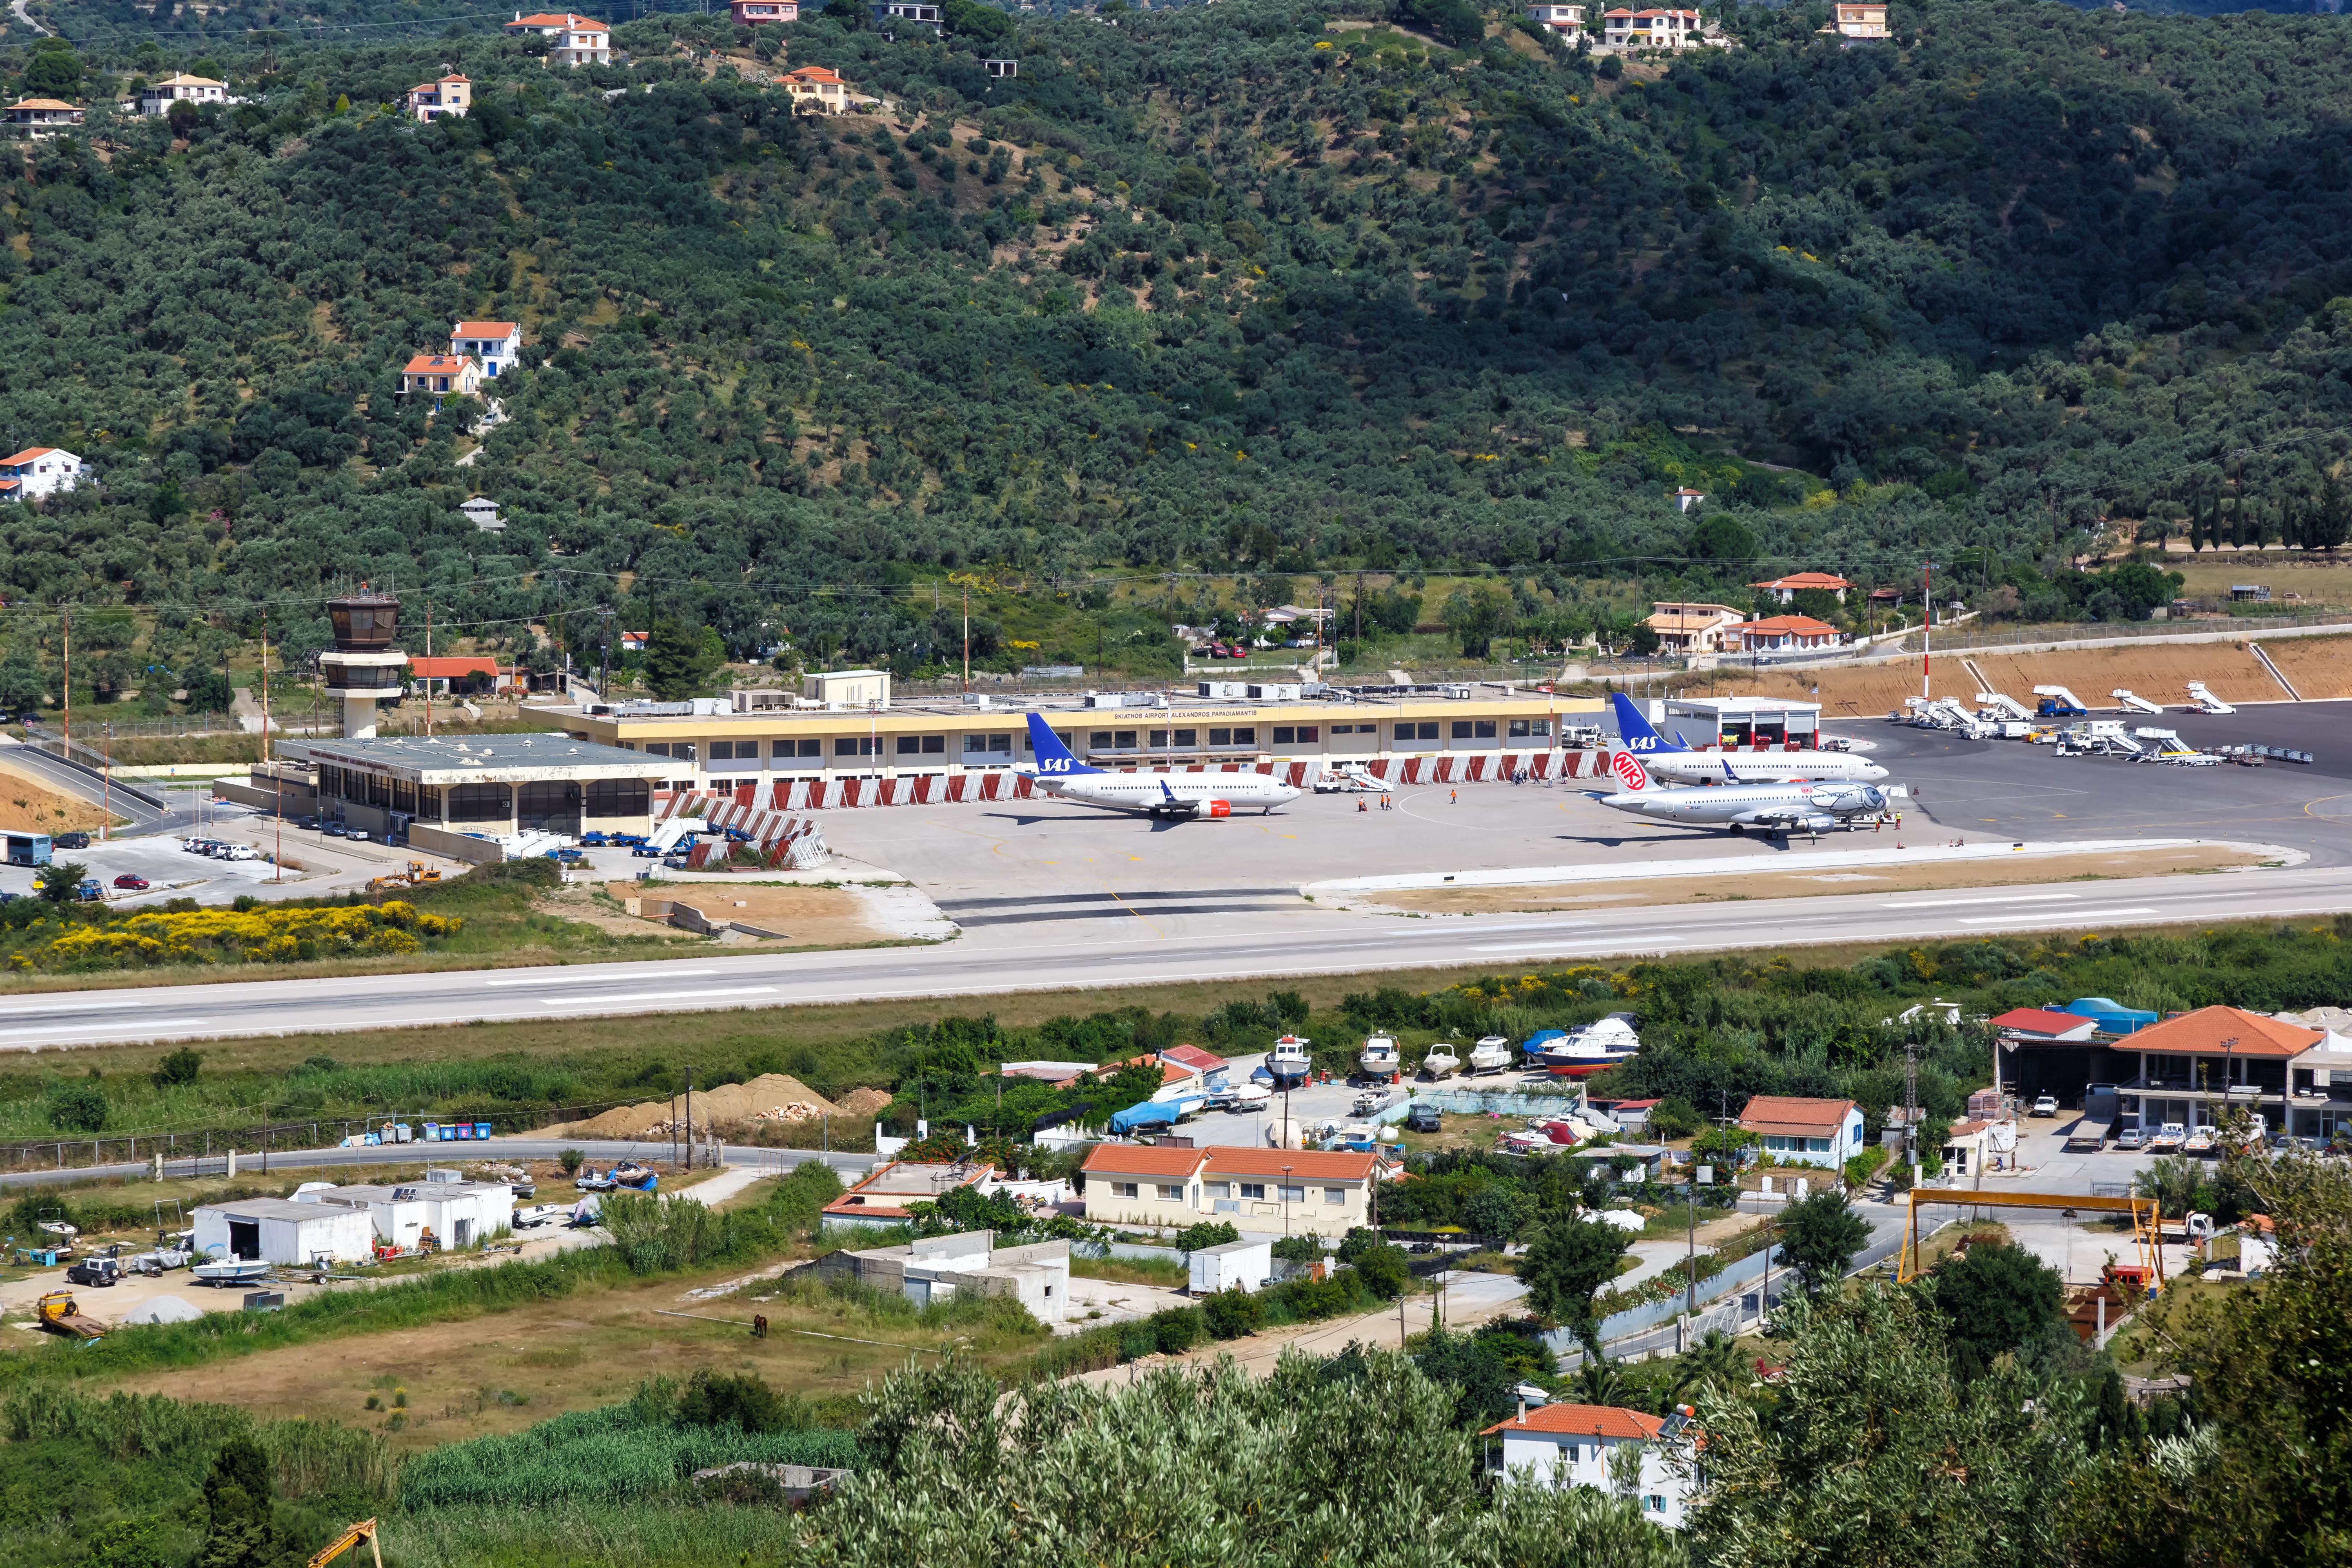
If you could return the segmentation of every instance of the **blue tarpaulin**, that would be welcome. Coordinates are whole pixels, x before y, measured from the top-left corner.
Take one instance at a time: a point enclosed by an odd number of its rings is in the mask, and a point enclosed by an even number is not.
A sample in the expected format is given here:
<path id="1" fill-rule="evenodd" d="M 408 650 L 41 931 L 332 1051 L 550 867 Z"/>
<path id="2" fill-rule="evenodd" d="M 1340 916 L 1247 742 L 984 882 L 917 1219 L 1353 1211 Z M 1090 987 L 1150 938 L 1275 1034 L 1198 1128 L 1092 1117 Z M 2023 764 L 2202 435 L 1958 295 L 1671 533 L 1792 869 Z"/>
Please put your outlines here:
<path id="1" fill-rule="evenodd" d="M 1146 1127 L 1174 1125 L 1181 1114 L 1202 1103 L 1195 1098 L 1167 1101 L 1147 1100 L 1113 1113 L 1108 1122 L 1112 1133 L 1124 1133 Z"/>

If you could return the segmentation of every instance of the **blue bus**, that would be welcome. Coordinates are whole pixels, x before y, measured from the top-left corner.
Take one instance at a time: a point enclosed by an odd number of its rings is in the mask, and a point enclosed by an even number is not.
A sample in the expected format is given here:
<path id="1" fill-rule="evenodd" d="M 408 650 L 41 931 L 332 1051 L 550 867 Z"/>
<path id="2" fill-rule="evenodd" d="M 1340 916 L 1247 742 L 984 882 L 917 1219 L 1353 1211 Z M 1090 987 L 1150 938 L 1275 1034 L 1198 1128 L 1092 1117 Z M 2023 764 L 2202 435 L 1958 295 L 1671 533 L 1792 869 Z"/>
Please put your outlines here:
<path id="1" fill-rule="evenodd" d="M 51 865 L 52 861 L 52 840 L 47 835 L 12 833 L 5 834 L 5 860 L 7 864 L 36 867 Z"/>

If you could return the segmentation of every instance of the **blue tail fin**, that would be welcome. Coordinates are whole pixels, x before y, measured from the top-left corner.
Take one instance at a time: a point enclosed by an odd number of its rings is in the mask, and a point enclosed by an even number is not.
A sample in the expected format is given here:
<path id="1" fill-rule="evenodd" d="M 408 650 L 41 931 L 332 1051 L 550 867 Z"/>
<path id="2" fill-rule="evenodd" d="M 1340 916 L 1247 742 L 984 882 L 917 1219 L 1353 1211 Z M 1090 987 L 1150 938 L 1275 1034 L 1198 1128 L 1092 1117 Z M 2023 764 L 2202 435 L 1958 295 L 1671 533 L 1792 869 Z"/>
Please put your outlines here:
<path id="1" fill-rule="evenodd" d="M 1055 733 L 1041 714 L 1033 711 L 1028 716 L 1028 729 L 1038 773 L 1042 775 L 1065 776 L 1095 773 L 1101 771 L 1078 763 Z"/>
<path id="2" fill-rule="evenodd" d="M 1643 754 L 1654 754 L 1686 750 L 1688 748 L 1670 745 L 1659 735 L 1632 700 L 1621 693 L 1613 693 L 1611 700 L 1617 719 L 1621 743 L 1626 751 Z"/>

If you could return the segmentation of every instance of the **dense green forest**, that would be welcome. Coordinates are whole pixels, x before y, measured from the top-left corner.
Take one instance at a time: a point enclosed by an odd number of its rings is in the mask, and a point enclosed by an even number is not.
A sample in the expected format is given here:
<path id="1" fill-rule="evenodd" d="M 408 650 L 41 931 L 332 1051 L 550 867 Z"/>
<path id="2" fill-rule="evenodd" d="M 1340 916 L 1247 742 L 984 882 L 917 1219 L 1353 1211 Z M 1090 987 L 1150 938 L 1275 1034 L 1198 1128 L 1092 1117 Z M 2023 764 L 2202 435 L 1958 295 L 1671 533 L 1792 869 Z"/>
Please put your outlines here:
<path id="1" fill-rule="evenodd" d="M 82 135 L 12 147 L 0 186 L 0 435 L 80 452 L 103 485 L 0 521 L 0 586 L 16 658 L 48 658 L 58 604 L 129 608 L 79 649 L 185 674 L 272 618 L 295 659 L 324 639 L 320 588 L 359 577 L 432 595 L 444 626 L 512 641 L 528 623 L 592 652 L 609 603 L 710 625 L 739 655 L 793 636 L 828 655 L 910 663 L 946 637 L 926 585 L 959 570 L 1036 584 L 1106 574 L 1492 569 L 1530 610 L 1577 601 L 1614 574 L 1663 593 L 1724 592 L 1761 566 L 1833 567 L 1877 582 L 1968 554 L 1980 585 L 2066 574 L 2107 524 L 2315 545 L 2342 539 L 2352 343 L 2347 23 L 2335 16 L 2151 17 L 2014 0 L 1895 5 L 1888 45 L 1841 47 L 1817 4 L 1724 11 L 1738 47 L 1655 64 L 1585 57 L 1496 18 L 1461 50 L 1370 16 L 1265 0 L 1091 18 L 979 12 L 945 42 L 817 15 L 744 50 L 725 18 L 654 15 L 618 27 L 629 64 L 551 72 L 530 44 L 462 27 L 433 40 L 310 42 L 299 28 L 178 35 L 131 6 L 56 2 L 45 13 L 65 39 L 0 50 L 16 85 L 104 103 L 172 68 L 218 68 L 243 100 L 176 125 L 97 111 Z M 463 316 L 521 319 L 530 347 L 477 461 L 470 407 L 396 397 L 397 368 Z M 758 74 L 777 63 L 834 65 L 885 111 L 800 119 Z M 472 116 L 421 126 L 379 106 L 452 66 L 478 83 Z M 477 491 L 506 509 L 505 534 L 477 535 L 454 506 Z M 1668 492 L 1703 488 L 1716 518 L 1693 522 Z"/>

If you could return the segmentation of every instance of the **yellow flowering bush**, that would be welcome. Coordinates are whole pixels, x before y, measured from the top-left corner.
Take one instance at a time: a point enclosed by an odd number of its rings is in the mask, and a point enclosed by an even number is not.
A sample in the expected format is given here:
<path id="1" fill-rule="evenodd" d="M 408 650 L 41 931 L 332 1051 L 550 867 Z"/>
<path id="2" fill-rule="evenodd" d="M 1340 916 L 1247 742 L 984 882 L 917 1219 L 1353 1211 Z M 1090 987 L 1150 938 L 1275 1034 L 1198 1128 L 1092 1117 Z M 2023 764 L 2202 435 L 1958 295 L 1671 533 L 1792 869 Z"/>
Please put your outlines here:
<path id="1" fill-rule="evenodd" d="M 138 913 L 104 926 L 78 930 L 54 941 L 37 956 L 42 967 L 85 969 L 179 963 L 282 963 L 314 957 L 414 953 L 421 938 L 447 937 L 462 928 L 461 919 L 420 911 L 404 900 L 379 904 L 331 908 L 267 908 Z"/>

